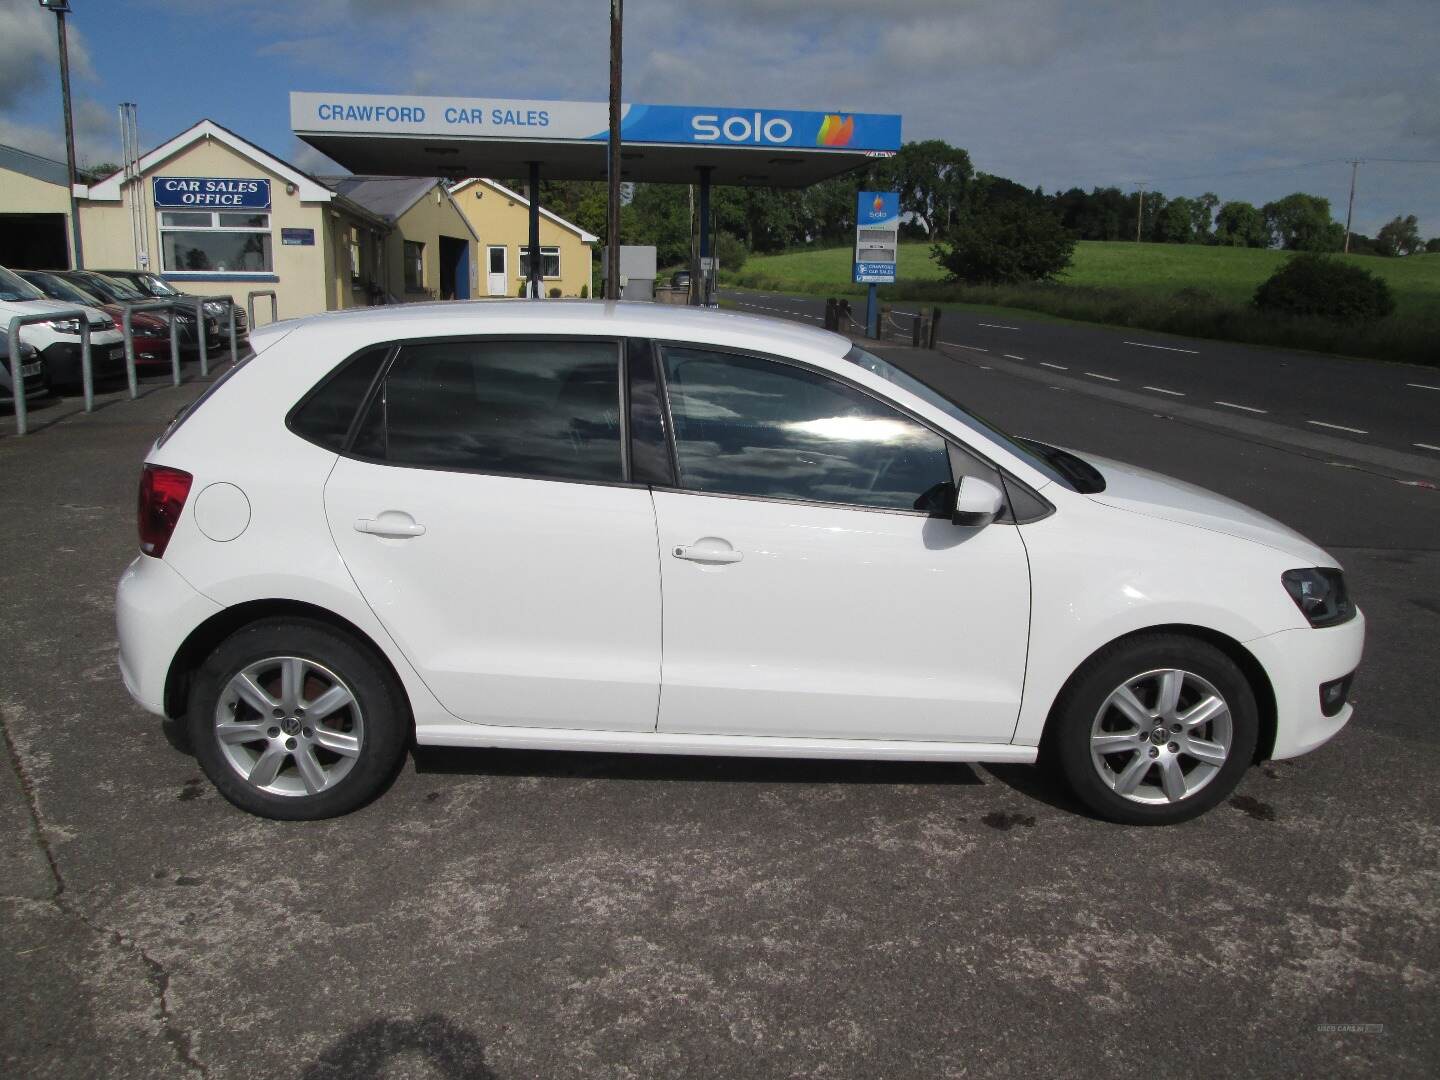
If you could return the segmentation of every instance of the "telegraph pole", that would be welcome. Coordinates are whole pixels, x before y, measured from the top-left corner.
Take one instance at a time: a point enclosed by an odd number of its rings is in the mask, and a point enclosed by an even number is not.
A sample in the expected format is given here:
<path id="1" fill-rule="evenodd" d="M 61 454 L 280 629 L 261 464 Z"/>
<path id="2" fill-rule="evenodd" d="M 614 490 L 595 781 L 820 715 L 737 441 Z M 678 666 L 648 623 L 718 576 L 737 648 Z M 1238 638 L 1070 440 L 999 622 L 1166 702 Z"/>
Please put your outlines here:
<path id="1" fill-rule="evenodd" d="M 71 231 L 73 247 L 74 268 L 84 269 L 83 252 L 77 201 L 73 190 L 77 182 L 68 58 L 68 49 L 65 16 L 70 10 L 68 0 L 39 0 L 41 6 L 54 12 L 57 19 L 57 33 L 67 157 Z"/>
<path id="2" fill-rule="evenodd" d="M 620 274 L 620 199 L 622 46 L 623 0 L 610 0 L 610 80 L 608 156 L 608 206 L 606 255 L 607 265 L 605 295 L 606 300 L 619 299 Z"/>
<path id="3" fill-rule="evenodd" d="M 1138 187 L 1138 193 L 1139 199 L 1138 204 L 1137 217 L 1136 240 L 1137 244 L 1141 242 L 1141 232 L 1143 220 L 1143 208 L 1145 189 L 1145 185 L 1141 183 Z"/>
<path id="4" fill-rule="evenodd" d="M 1352 172 L 1345 230 L 1344 253 L 1348 254 L 1350 249 L 1351 232 L 1358 166 L 1362 162 L 1358 159 L 1354 159 L 1349 162 L 1352 166 Z"/>

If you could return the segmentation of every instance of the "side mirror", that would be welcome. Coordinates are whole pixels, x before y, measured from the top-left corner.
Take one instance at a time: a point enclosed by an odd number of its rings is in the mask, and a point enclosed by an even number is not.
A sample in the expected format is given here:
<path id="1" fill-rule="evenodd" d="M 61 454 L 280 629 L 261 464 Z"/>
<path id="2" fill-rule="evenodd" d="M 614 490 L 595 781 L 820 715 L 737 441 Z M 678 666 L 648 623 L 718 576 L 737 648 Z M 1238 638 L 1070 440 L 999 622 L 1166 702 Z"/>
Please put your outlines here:
<path id="1" fill-rule="evenodd" d="M 1003 492 L 990 482 L 972 476 L 965 476 L 961 480 L 951 521 L 959 526 L 976 528 L 988 525 L 1004 510 L 1005 502 Z"/>

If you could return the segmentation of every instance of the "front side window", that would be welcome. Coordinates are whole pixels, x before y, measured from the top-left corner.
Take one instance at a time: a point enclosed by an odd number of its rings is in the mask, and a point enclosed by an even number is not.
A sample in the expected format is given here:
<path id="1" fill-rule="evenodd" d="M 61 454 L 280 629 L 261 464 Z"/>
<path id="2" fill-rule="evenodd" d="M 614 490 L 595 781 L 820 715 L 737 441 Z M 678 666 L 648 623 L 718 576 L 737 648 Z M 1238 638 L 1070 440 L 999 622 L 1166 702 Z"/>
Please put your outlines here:
<path id="1" fill-rule="evenodd" d="M 664 365 L 674 429 L 681 485 L 698 491 L 845 504 L 873 508 L 945 512 L 954 487 L 945 441 L 937 434 L 868 395 L 824 375 L 762 358 L 683 347 L 666 347 Z"/>
<path id="2" fill-rule="evenodd" d="M 269 273 L 273 271 L 269 213 L 210 211 L 165 211 L 160 214 L 161 251 L 164 272 L 256 272 Z"/>
<path id="3" fill-rule="evenodd" d="M 541 247 L 541 272 L 543 278 L 560 278 L 560 251 L 558 247 Z M 523 279 L 529 279 L 529 246 L 521 246 L 519 262 L 519 277 Z"/>
<path id="4" fill-rule="evenodd" d="M 404 244 L 403 258 L 404 262 L 404 285 L 408 292 L 424 291 L 424 243 L 406 240 Z"/>
<path id="5" fill-rule="evenodd" d="M 438 342 L 402 346 L 390 368 L 356 437 L 353 452 L 393 464 L 569 480 L 623 481 L 621 445 L 619 347 L 615 341 L 538 340 Z"/>

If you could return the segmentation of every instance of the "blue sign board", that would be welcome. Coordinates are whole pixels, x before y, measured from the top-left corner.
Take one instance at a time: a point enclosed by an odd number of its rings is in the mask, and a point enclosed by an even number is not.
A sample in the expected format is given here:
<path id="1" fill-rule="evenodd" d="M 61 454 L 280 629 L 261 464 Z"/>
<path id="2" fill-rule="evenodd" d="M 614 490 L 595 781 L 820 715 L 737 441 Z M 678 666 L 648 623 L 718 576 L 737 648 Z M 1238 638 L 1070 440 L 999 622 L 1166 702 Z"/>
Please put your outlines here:
<path id="1" fill-rule="evenodd" d="M 855 262 L 854 267 L 854 283 L 861 284 L 894 284 L 896 280 L 896 264 L 892 262 Z"/>
<path id="2" fill-rule="evenodd" d="M 857 226 L 866 229 L 873 228 L 898 230 L 900 213 L 898 192 L 869 192 L 863 191 L 858 194 L 857 203 Z"/>
<path id="3" fill-rule="evenodd" d="M 899 196 L 897 192 L 862 191 L 858 194 L 856 216 L 857 229 L 853 281 L 862 284 L 893 284 L 896 279 L 896 264 L 900 218 Z"/>
<path id="4" fill-rule="evenodd" d="M 159 208 L 182 209 L 269 209 L 271 205 L 270 181 L 266 179 L 187 177 L 154 177 L 153 182 L 154 205 Z"/>
<path id="5" fill-rule="evenodd" d="M 773 109 L 747 109 L 635 104 L 628 106 L 622 121 L 622 138 L 625 142 L 735 146 L 897 151 L 900 145 L 901 119 L 898 115 L 847 113 L 827 113 Z M 593 140 L 608 140 L 608 131 L 589 136 Z"/>
<path id="6" fill-rule="evenodd" d="M 315 230 L 304 228 L 281 228 L 282 246 L 315 246 Z"/>

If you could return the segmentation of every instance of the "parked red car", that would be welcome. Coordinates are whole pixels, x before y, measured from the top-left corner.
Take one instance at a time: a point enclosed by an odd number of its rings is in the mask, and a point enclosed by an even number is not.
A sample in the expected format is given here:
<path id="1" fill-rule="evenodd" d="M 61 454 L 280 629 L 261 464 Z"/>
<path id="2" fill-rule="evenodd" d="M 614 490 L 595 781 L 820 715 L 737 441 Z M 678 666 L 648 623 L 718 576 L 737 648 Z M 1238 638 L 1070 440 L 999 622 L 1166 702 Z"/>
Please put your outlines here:
<path id="1" fill-rule="evenodd" d="M 58 301 L 98 308 L 114 319 L 117 328 L 122 326 L 123 308 L 103 296 L 85 289 L 82 284 L 49 271 L 19 270 L 14 272 L 49 298 Z M 169 325 L 164 319 L 148 312 L 136 312 L 131 317 L 137 368 L 163 366 L 167 368 L 171 365 Z"/>

